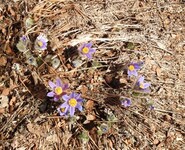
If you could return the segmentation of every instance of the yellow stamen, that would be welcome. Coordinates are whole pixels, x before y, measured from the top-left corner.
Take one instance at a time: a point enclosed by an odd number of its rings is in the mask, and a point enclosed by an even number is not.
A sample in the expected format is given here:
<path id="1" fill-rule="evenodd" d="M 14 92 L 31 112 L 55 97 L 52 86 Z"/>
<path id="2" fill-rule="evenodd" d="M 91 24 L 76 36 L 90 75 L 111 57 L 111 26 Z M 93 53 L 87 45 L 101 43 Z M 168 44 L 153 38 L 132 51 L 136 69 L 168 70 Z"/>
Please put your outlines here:
<path id="1" fill-rule="evenodd" d="M 63 112 L 65 111 L 65 108 L 60 108 L 60 111 Z"/>
<path id="2" fill-rule="evenodd" d="M 142 83 L 140 83 L 139 87 L 142 89 L 144 89 L 144 84 Z"/>
<path id="3" fill-rule="evenodd" d="M 131 65 L 127 68 L 131 71 L 132 71 L 136 68 L 132 65 Z"/>
<path id="4" fill-rule="evenodd" d="M 72 97 L 69 101 L 69 104 L 71 107 L 75 107 L 77 104 L 77 100 L 73 98 Z"/>
<path id="5" fill-rule="evenodd" d="M 42 41 L 38 41 L 37 43 L 41 48 L 43 46 L 43 42 Z"/>
<path id="6" fill-rule="evenodd" d="M 83 53 L 86 54 L 89 52 L 89 48 L 88 47 L 84 47 L 82 50 Z"/>
<path id="7" fill-rule="evenodd" d="M 55 89 L 55 93 L 58 95 L 62 94 L 63 91 L 61 87 L 56 87 Z"/>

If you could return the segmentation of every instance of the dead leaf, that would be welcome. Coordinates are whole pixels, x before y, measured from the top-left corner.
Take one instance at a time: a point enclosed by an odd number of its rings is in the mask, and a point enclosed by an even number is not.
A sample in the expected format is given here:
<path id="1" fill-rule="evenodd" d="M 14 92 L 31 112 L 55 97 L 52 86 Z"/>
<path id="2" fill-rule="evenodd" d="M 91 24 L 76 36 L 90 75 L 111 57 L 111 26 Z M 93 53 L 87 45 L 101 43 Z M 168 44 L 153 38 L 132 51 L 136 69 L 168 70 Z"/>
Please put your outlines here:
<path id="1" fill-rule="evenodd" d="M 85 124 L 89 124 L 91 122 L 88 120 L 86 120 L 82 123 Z"/>
<path id="2" fill-rule="evenodd" d="M 90 114 L 86 116 L 87 120 L 92 121 L 96 119 L 97 118 L 93 115 Z"/>
<path id="3" fill-rule="evenodd" d="M 0 114 L 6 113 L 5 112 L 5 108 L 0 108 Z"/>
<path id="4" fill-rule="evenodd" d="M 8 107 L 8 102 L 9 100 L 7 96 L 1 95 L 0 98 L 0 108 L 3 108 Z"/>
<path id="5" fill-rule="evenodd" d="M 92 110 L 94 107 L 94 101 L 90 100 L 88 100 L 85 105 L 86 110 L 91 111 L 92 111 Z"/>
<path id="6" fill-rule="evenodd" d="M 6 43 L 5 47 L 4 50 L 5 48 L 5 53 L 8 55 L 14 55 L 15 54 L 12 50 L 9 45 L 9 43 Z"/>
<path id="7" fill-rule="evenodd" d="M 0 59 L 0 66 L 6 66 L 7 62 L 7 58 L 5 56 L 1 56 Z"/>
<path id="8" fill-rule="evenodd" d="M 34 82 L 34 84 L 37 85 L 39 80 L 39 78 L 38 74 L 34 71 L 33 70 L 32 75 Z"/>
<path id="9" fill-rule="evenodd" d="M 158 67 L 156 69 L 157 76 L 159 76 L 160 78 L 161 74 L 161 69 L 162 68 Z"/>
<path id="10" fill-rule="evenodd" d="M 10 88 L 5 88 L 2 93 L 2 95 L 7 96 L 8 96 L 10 92 Z"/>
<path id="11" fill-rule="evenodd" d="M 28 125 L 27 123 L 27 127 L 29 132 L 38 136 L 41 136 L 43 134 L 41 129 L 40 126 L 32 124 L 33 123 L 29 123 Z"/>
<path id="12" fill-rule="evenodd" d="M 80 91 L 81 89 L 82 96 L 84 93 L 84 96 L 86 92 L 87 94 L 88 88 L 84 85 L 82 85 Z"/>
<path id="13" fill-rule="evenodd" d="M 9 103 L 10 107 L 9 109 L 11 114 L 13 111 L 16 100 L 16 97 L 12 97 L 12 98 Z"/>
<path id="14" fill-rule="evenodd" d="M 120 83 L 125 84 L 127 84 L 128 83 L 126 79 L 124 78 L 120 78 L 119 82 L 120 80 Z"/>

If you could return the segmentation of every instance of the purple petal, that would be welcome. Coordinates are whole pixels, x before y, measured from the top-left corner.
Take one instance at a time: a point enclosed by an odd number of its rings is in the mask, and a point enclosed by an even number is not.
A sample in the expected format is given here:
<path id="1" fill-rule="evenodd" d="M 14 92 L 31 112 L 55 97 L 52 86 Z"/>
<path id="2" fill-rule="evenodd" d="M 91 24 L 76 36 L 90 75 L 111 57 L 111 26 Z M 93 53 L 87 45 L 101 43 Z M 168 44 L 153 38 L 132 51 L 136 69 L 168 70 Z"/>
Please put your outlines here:
<path id="1" fill-rule="evenodd" d="M 57 108 L 58 113 L 59 111 L 60 116 L 66 115 L 68 108 L 67 106 L 66 108 L 65 107 L 61 107 L 61 105 Z M 63 108 L 65 108 L 65 109 L 63 113 L 61 110 L 61 108 Z"/>
<path id="2" fill-rule="evenodd" d="M 60 97 L 55 95 L 54 100 L 54 101 L 58 101 Z"/>
<path id="3" fill-rule="evenodd" d="M 85 101 L 81 98 L 78 98 L 77 101 L 78 102 L 82 102 Z"/>
<path id="4" fill-rule="evenodd" d="M 138 74 L 136 70 L 131 71 L 132 73 L 132 75 L 137 76 L 138 76 Z"/>
<path id="5" fill-rule="evenodd" d="M 59 108 L 68 108 L 69 106 L 67 102 L 65 102 L 59 106 L 61 107 Z"/>
<path id="6" fill-rule="evenodd" d="M 56 86 L 56 84 L 52 83 L 54 82 L 49 81 L 49 85 L 53 90 Z"/>
<path id="7" fill-rule="evenodd" d="M 79 95 L 77 93 L 73 92 L 72 95 L 73 93 L 72 97 L 76 99 L 76 97 Z"/>
<path id="8" fill-rule="evenodd" d="M 150 105 L 149 108 L 150 110 L 154 110 L 155 107 L 152 105 Z"/>
<path id="9" fill-rule="evenodd" d="M 64 112 L 59 111 L 60 116 L 63 116 L 67 113 Z"/>
<path id="10" fill-rule="evenodd" d="M 75 107 L 71 107 L 69 108 L 70 110 L 70 115 L 73 116 L 75 111 Z"/>
<path id="11" fill-rule="evenodd" d="M 142 67 L 137 63 L 133 63 L 134 68 L 138 70 L 139 69 Z"/>
<path id="12" fill-rule="evenodd" d="M 75 94 L 76 95 L 73 91 L 70 95 L 70 98 L 75 98 Z"/>
<path id="13" fill-rule="evenodd" d="M 40 48 L 44 50 L 47 49 L 47 43 L 43 42 L 43 44 Z"/>
<path id="14" fill-rule="evenodd" d="M 88 59 L 92 59 L 92 54 L 91 53 L 87 53 L 86 55 Z"/>
<path id="15" fill-rule="evenodd" d="M 94 53 L 96 50 L 92 48 L 90 48 L 89 51 L 89 53 Z"/>
<path id="16" fill-rule="evenodd" d="M 67 84 L 63 84 L 62 89 L 65 90 L 69 88 L 69 85 Z"/>
<path id="17" fill-rule="evenodd" d="M 132 105 L 131 104 L 131 100 L 130 99 L 126 99 L 127 105 L 128 106 Z"/>
<path id="18" fill-rule="evenodd" d="M 140 91 L 147 93 L 151 92 L 150 91 L 150 89 L 146 88 L 147 89 L 143 89 Z"/>
<path id="19" fill-rule="evenodd" d="M 66 94 L 62 96 L 62 98 L 64 101 L 68 101 L 70 98 L 71 97 Z"/>
<path id="20" fill-rule="evenodd" d="M 75 93 L 75 98 L 76 100 L 80 99 L 81 94 L 79 94 Z"/>
<path id="21" fill-rule="evenodd" d="M 89 48 L 93 45 L 92 42 L 90 42 L 86 44 L 84 45 Z"/>
<path id="22" fill-rule="evenodd" d="M 79 51 L 83 51 L 82 50 L 85 46 L 85 44 L 82 44 L 78 49 Z"/>
<path id="23" fill-rule="evenodd" d="M 79 111 L 82 111 L 82 106 L 79 102 L 76 107 Z"/>
<path id="24" fill-rule="evenodd" d="M 56 94 L 52 91 L 46 94 L 48 95 L 46 96 L 50 97 L 54 97 L 55 95 Z"/>
<path id="25" fill-rule="evenodd" d="M 148 88 L 151 84 L 149 83 L 144 83 L 144 89 Z"/>
<path id="26" fill-rule="evenodd" d="M 60 79 L 56 79 L 56 85 L 62 87 L 62 84 Z"/>
<path id="27" fill-rule="evenodd" d="M 138 81 L 139 83 L 143 83 L 144 80 L 144 76 L 141 76 Z"/>
<path id="28" fill-rule="evenodd" d="M 131 74 L 133 73 L 129 70 L 127 70 L 128 77 L 129 76 L 133 75 Z"/>
<path id="29" fill-rule="evenodd" d="M 131 105 L 131 100 L 126 98 L 126 99 L 121 102 L 121 105 L 124 105 L 122 106 L 127 107 Z"/>

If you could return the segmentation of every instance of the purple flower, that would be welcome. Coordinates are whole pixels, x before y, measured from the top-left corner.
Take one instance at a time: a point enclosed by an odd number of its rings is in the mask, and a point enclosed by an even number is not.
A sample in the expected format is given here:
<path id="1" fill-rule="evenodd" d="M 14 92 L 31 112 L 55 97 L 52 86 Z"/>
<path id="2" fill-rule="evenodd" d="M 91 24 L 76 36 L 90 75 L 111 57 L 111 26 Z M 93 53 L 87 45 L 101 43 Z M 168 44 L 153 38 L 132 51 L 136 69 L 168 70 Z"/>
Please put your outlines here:
<path id="1" fill-rule="evenodd" d="M 47 44 L 48 40 L 46 36 L 44 34 L 40 34 L 37 38 L 35 42 L 35 49 L 38 50 L 43 50 L 47 49 Z"/>
<path id="2" fill-rule="evenodd" d="M 152 105 L 149 105 L 149 110 L 154 110 L 156 108 Z"/>
<path id="3" fill-rule="evenodd" d="M 129 107 L 131 104 L 131 100 L 126 98 L 126 99 L 121 101 L 121 105 L 123 105 L 125 107 Z"/>
<path id="4" fill-rule="evenodd" d="M 29 40 L 27 36 L 23 35 L 24 36 L 20 37 L 19 41 L 16 45 L 17 49 L 21 52 L 25 52 L 27 49 L 27 47 Z"/>
<path id="5" fill-rule="evenodd" d="M 143 91 L 147 92 L 147 90 L 151 84 L 149 83 L 144 83 L 144 76 L 141 76 L 138 80 L 136 84 L 139 89 L 139 90 L 143 90 Z"/>
<path id="6" fill-rule="evenodd" d="M 50 81 L 49 80 L 49 85 L 52 89 L 53 90 L 46 95 L 49 97 L 54 97 L 54 101 L 58 101 L 63 94 L 64 96 L 65 92 L 64 91 L 68 88 L 68 84 L 62 84 L 60 79 L 56 79 L 56 84 Z"/>
<path id="7" fill-rule="evenodd" d="M 63 108 L 62 105 L 62 103 L 57 109 L 58 113 L 59 111 L 60 116 L 65 116 L 67 112 L 67 109 Z"/>
<path id="8" fill-rule="evenodd" d="M 96 50 L 92 48 L 90 47 L 92 47 L 92 43 L 84 43 L 84 44 L 80 46 L 79 50 L 82 55 L 85 55 L 88 59 L 92 59 L 92 55 Z"/>
<path id="9" fill-rule="evenodd" d="M 73 116 L 75 112 L 75 108 L 76 108 L 80 111 L 82 111 L 82 106 L 81 104 L 83 100 L 80 96 L 82 95 L 72 92 L 69 96 L 67 94 L 62 96 L 62 97 L 65 102 L 59 107 L 61 108 L 65 108 L 65 112 L 69 111 L 70 112 L 70 116 Z"/>
<path id="10" fill-rule="evenodd" d="M 141 67 L 142 63 L 130 63 L 128 67 L 127 74 L 128 72 L 128 76 L 133 76 L 131 75 L 138 76 L 137 70 L 138 71 Z"/>
<path id="11" fill-rule="evenodd" d="M 25 42 L 26 43 L 28 39 L 27 38 L 24 34 L 21 38 L 20 36 L 20 41 Z"/>

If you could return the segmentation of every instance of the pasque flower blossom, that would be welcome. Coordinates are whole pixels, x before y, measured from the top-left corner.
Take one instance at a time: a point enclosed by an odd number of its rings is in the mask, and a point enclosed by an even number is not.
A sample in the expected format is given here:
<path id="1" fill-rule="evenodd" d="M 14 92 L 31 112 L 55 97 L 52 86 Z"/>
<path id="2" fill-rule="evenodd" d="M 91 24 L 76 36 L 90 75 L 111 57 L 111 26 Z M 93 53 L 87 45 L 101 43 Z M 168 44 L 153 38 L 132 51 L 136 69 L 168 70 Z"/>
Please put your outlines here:
<path id="1" fill-rule="evenodd" d="M 48 40 L 46 36 L 47 35 L 41 34 L 36 38 L 35 45 L 36 46 L 34 46 L 36 50 L 46 50 L 47 48 L 47 44 Z"/>
<path id="2" fill-rule="evenodd" d="M 60 115 L 61 116 L 65 116 L 67 112 L 67 109 L 62 107 L 62 103 L 57 109 L 57 110 Z"/>
<path id="3" fill-rule="evenodd" d="M 129 107 L 131 104 L 131 100 L 127 98 L 126 99 L 121 101 L 121 105 L 123 105 L 125 107 Z"/>
<path id="4" fill-rule="evenodd" d="M 92 48 L 90 47 L 92 47 L 92 43 L 85 43 L 79 47 L 79 50 L 82 55 L 85 55 L 88 59 L 92 59 L 92 54 L 95 53 L 96 50 Z"/>
<path id="5" fill-rule="evenodd" d="M 141 67 L 142 63 L 131 63 L 128 65 L 128 69 L 127 72 L 128 76 L 133 76 L 131 75 L 138 76 L 137 70 L 138 71 Z"/>
<path id="6" fill-rule="evenodd" d="M 144 76 L 141 76 L 136 83 L 137 88 L 139 88 L 139 90 L 144 90 L 142 91 L 147 92 L 147 90 L 151 84 L 149 83 L 144 82 Z"/>
<path id="7" fill-rule="evenodd" d="M 68 94 L 62 96 L 62 97 L 65 102 L 62 104 L 61 104 L 59 108 L 61 108 L 59 109 L 66 108 L 64 109 L 66 110 L 59 114 L 62 115 L 63 115 L 67 113 L 68 111 L 70 114 L 70 116 L 73 116 L 75 112 L 76 107 L 79 111 L 82 111 L 82 104 L 83 100 L 80 96 L 82 95 L 72 92 L 70 95 L 66 95 Z"/>
<path id="8" fill-rule="evenodd" d="M 68 84 L 62 84 L 60 79 L 56 79 L 56 84 L 50 81 L 49 82 L 49 86 L 51 87 L 52 91 L 47 94 L 48 97 L 53 97 L 54 99 L 54 101 L 58 101 L 62 95 L 66 94 L 65 91 L 68 87 Z"/>

